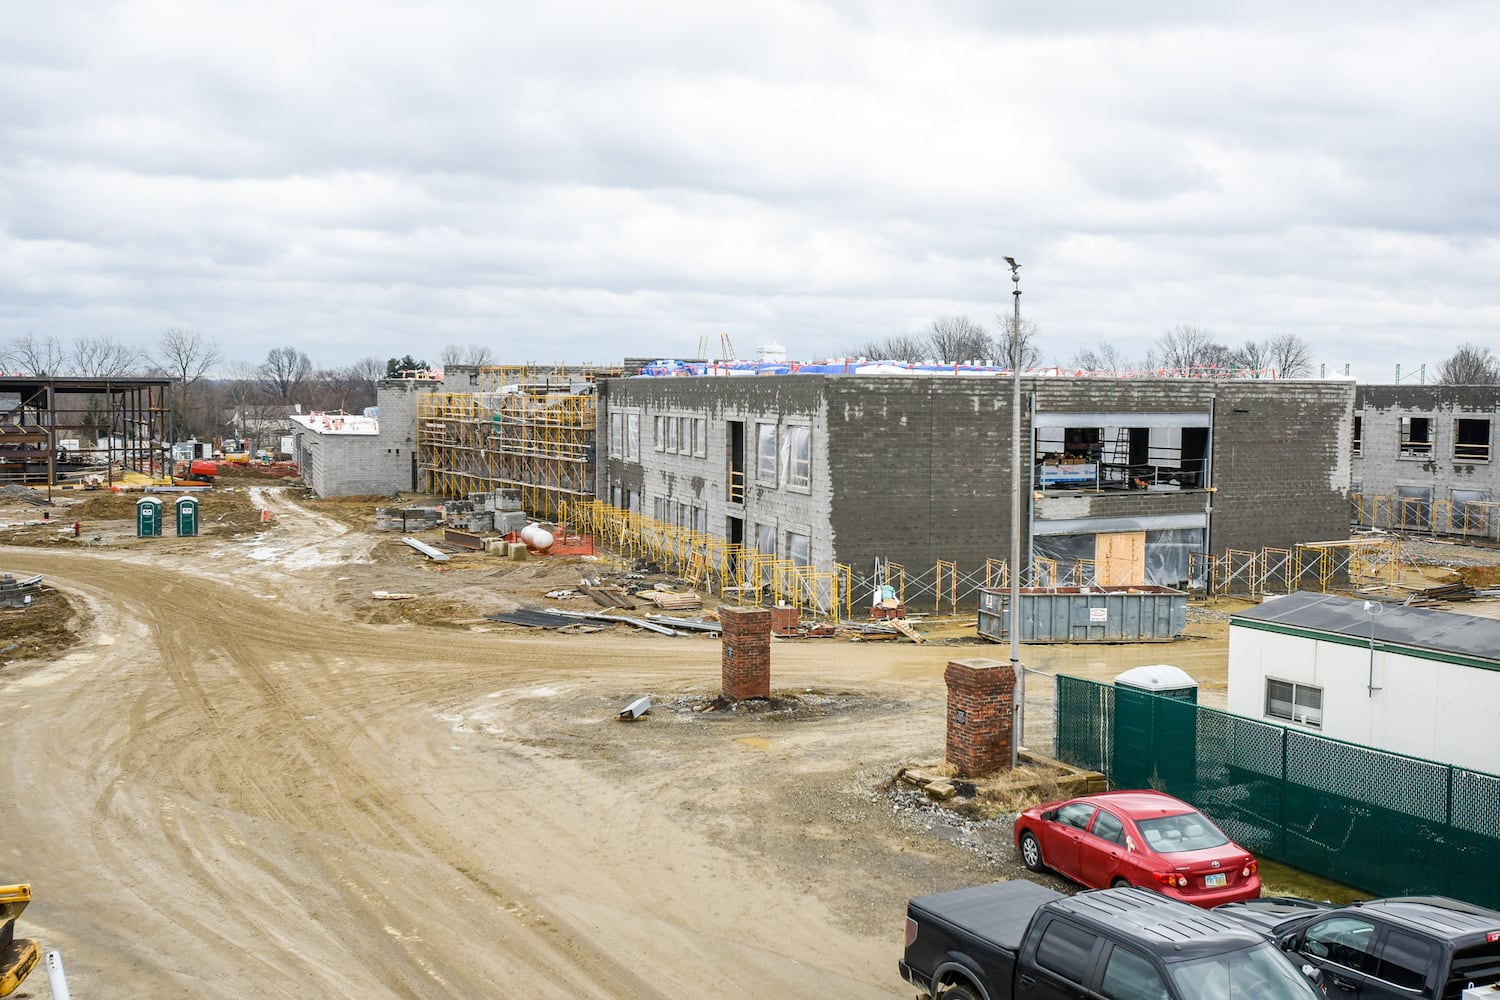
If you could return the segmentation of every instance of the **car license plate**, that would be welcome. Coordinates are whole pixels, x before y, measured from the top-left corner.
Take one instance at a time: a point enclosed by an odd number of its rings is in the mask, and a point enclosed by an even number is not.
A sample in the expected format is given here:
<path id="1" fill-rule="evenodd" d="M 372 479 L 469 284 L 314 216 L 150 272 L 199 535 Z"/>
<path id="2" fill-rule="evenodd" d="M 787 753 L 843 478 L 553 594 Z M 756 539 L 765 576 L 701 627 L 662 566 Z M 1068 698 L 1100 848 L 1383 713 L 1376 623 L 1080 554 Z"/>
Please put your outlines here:
<path id="1" fill-rule="evenodd" d="M 1216 873 L 1205 876 L 1205 886 L 1208 888 L 1215 888 L 1227 886 L 1227 873 Z"/>

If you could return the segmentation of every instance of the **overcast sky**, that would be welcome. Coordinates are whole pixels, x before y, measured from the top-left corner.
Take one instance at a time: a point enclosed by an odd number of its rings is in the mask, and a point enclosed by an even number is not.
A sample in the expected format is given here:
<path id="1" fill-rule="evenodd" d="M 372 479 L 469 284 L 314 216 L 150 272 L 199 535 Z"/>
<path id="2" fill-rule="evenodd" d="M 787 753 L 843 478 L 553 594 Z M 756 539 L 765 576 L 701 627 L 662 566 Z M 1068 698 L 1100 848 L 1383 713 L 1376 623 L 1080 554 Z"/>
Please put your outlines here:
<path id="1" fill-rule="evenodd" d="M 1178 323 L 1208 328 L 1229 346 L 1288 332 L 1307 338 L 1319 363 L 1379 383 L 1441 360 L 1464 341 L 1499 346 L 1500 12 L 1492 3 L 1151 2 L 592 2 L 42 2 L 0 1 L 0 343 L 22 336 L 108 336 L 146 347 L 168 327 L 193 327 L 219 343 L 227 360 L 260 361 L 272 347 L 298 346 L 320 367 L 407 354 L 433 361 L 447 344 L 486 344 L 502 362 L 612 362 L 626 356 L 718 356 L 723 333 L 742 357 L 770 341 L 809 361 L 962 313 L 992 328 L 1012 307 L 1005 255 L 1022 262 L 1022 314 L 1039 324 L 1044 361 L 1062 363 L 1105 340 L 1135 358 Z"/>

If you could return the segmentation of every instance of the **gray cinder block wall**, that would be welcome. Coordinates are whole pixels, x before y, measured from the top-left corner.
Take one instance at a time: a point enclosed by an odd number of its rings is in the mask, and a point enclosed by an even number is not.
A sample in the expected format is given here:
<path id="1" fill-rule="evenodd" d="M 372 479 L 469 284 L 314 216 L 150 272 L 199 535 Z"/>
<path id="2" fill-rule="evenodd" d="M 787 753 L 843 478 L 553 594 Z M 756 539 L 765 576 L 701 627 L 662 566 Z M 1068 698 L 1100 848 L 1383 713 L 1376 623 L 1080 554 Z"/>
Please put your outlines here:
<path id="1" fill-rule="evenodd" d="M 1430 488 L 1432 500 L 1453 500 L 1453 490 L 1484 492 L 1489 500 L 1500 494 L 1500 465 L 1494 461 L 1495 435 L 1500 416 L 1500 386 L 1420 386 L 1364 385 L 1357 387 L 1354 414 L 1361 420 L 1361 449 L 1352 459 L 1351 478 L 1365 496 L 1394 496 L 1402 486 Z M 1491 459 L 1487 462 L 1455 457 L 1454 423 L 1459 418 L 1489 421 Z M 1402 417 L 1425 417 L 1432 421 L 1432 448 L 1428 457 L 1400 457 L 1400 426 Z"/>
<path id="2" fill-rule="evenodd" d="M 1008 554 L 1011 499 L 1011 385 L 1008 380 L 942 377 L 789 375 L 772 377 L 617 379 L 601 383 L 598 412 L 599 457 L 597 494 L 608 503 L 636 495 L 637 509 L 651 515 L 655 496 L 704 504 L 709 531 L 723 534 L 728 517 L 743 518 L 746 542 L 752 545 L 756 523 L 774 524 L 779 544 L 788 530 L 810 534 L 812 563 L 825 568 L 836 562 L 868 568 L 878 555 L 927 573 L 938 559 L 955 561 L 966 574 Z M 1345 381 L 1241 381 L 1024 378 L 1022 442 L 1031 460 L 1032 414 L 1078 414 L 1081 424 L 1101 415 L 1193 413 L 1212 417 L 1211 456 L 1214 493 L 1134 491 L 1065 498 L 1076 506 L 1069 518 L 1201 516 L 1212 500 L 1210 551 L 1281 546 L 1347 537 L 1353 383 Z M 812 483 L 806 492 L 755 483 L 755 424 L 766 421 L 811 427 Z M 709 436 L 702 456 L 660 453 L 651 438 L 658 413 L 706 416 Z M 747 484 L 743 505 L 727 503 L 730 423 L 742 424 Z M 636 413 L 641 425 L 640 455 L 628 458 L 611 438 L 611 413 Z"/>
<path id="3" fill-rule="evenodd" d="M 384 495 L 414 489 L 413 474 L 416 451 L 416 400 L 420 395 L 442 390 L 442 381 L 426 379 L 382 379 L 377 384 L 377 404 L 379 408 L 379 433 L 372 435 L 325 432 L 293 422 L 294 455 L 307 485 L 318 496 Z"/>

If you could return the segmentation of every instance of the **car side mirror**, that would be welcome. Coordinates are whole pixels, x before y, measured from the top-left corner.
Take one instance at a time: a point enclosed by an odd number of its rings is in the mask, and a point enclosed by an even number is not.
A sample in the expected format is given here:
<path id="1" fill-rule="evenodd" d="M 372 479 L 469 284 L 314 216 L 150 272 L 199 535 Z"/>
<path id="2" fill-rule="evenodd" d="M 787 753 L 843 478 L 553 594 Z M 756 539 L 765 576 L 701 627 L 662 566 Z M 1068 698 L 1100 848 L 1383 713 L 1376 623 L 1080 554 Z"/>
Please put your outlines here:
<path id="1" fill-rule="evenodd" d="M 1055 820 L 1057 816 L 1057 810 L 1048 810 L 1040 813 L 1040 818 L 1044 821 L 1050 822 Z"/>

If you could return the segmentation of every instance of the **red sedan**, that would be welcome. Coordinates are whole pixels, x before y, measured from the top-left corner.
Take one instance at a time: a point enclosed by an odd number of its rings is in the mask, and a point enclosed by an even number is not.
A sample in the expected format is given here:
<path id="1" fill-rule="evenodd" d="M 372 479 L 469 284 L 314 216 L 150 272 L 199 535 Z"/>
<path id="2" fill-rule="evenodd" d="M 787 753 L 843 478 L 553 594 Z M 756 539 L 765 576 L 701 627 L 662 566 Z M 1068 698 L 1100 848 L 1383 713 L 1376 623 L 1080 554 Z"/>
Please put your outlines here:
<path id="1" fill-rule="evenodd" d="M 1257 861 L 1192 806 L 1156 791 L 1115 791 L 1044 804 L 1022 812 L 1014 824 L 1015 843 L 1023 863 L 1032 871 L 1051 869 L 1086 886 L 1100 888 L 1127 884 L 1147 888 L 1204 908 L 1259 897 L 1261 890 Z"/>

